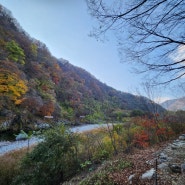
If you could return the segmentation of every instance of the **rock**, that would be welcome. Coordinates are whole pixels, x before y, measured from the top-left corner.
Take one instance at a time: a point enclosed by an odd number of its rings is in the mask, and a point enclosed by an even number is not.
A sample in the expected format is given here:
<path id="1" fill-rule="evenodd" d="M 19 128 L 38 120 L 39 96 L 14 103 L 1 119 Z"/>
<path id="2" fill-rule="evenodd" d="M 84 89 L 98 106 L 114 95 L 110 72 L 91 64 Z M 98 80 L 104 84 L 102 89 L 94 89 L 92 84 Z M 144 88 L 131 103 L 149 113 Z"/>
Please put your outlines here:
<path id="1" fill-rule="evenodd" d="M 168 156 L 166 154 L 162 153 L 160 153 L 159 157 L 159 161 L 158 159 L 159 163 L 162 163 L 168 161 Z"/>
<path id="2" fill-rule="evenodd" d="M 182 164 L 181 165 L 181 173 L 185 173 L 185 163 L 184 163 Z"/>
<path id="3" fill-rule="evenodd" d="M 50 125 L 46 123 L 38 123 L 40 124 L 35 124 L 35 127 L 39 129 L 46 129 L 50 128 Z"/>
<path id="4" fill-rule="evenodd" d="M 175 140 L 172 145 L 179 147 L 183 146 L 184 144 L 185 146 L 185 141 L 183 140 Z"/>
<path id="5" fill-rule="evenodd" d="M 27 135 L 23 133 L 19 133 L 16 137 L 16 141 L 25 140 L 29 137 Z"/>
<path id="6" fill-rule="evenodd" d="M 130 185 L 131 183 L 132 185 L 132 180 L 135 176 L 135 174 L 131 174 L 133 175 L 130 175 L 128 179 Z"/>
<path id="7" fill-rule="evenodd" d="M 172 150 L 176 150 L 180 147 L 179 146 L 173 143 L 172 145 L 171 143 L 171 148 Z"/>
<path id="8" fill-rule="evenodd" d="M 171 148 L 172 150 L 176 150 L 185 146 L 185 141 L 183 140 L 176 140 L 175 143 L 174 141 L 172 145 L 171 143 Z"/>
<path id="9" fill-rule="evenodd" d="M 172 172 L 177 173 L 181 173 L 181 166 L 177 164 L 169 164 L 169 166 Z"/>
<path id="10" fill-rule="evenodd" d="M 1 124 L 1 129 L 8 129 L 9 128 L 11 124 L 10 121 L 6 121 Z"/>
<path id="11" fill-rule="evenodd" d="M 173 180 L 172 183 L 172 185 L 177 185 L 177 182 Z"/>
<path id="12" fill-rule="evenodd" d="M 175 142 L 173 143 L 177 143 L 181 140 L 177 139 L 173 141 Z"/>
<path id="13" fill-rule="evenodd" d="M 183 175 L 179 177 L 177 181 L 177 185 L 184 185 L 185 183 L 185 175 Z"/>
<path id="14" fill-rule="evenodd" d="M 169 167 L 166 163 L 162 163 L 158 165 L 158 169 L 163 170 L 169 169 Z"/>
<path id="15" fill-rule="evenodd" d="M 14 115 L 12 111 L 6 109 L 2 109 L 4 110 L 1 110 L 0 115 L 4 117 L 9 117 L 10 118 L 14 116 L 12 115 Z"/>
<path id="16" fill-rule="evenodd" d="M 180 136 L 179 135 L 179 140 L 185 140 L 185 134 L 184 134 Z"/>
<path id="17" fill-rule="evenodd" d="M 147 159 L 146 164 L 151 165 L 153 165 L 155 163 L 155 159 L 151 159 L 153 160 L 148 160 Z"/>
<path id="18" fill-rule="evenodd" d="M 144 179 L 149 179 L 149 180 L 153 178 L 151 177 L 153 177 L 155 173 L 155 169 L 153 168 L 151 168 L 151 169 L 147 171 L 143 174 L 142 173 L 141 179 L 146 180 Z"/>

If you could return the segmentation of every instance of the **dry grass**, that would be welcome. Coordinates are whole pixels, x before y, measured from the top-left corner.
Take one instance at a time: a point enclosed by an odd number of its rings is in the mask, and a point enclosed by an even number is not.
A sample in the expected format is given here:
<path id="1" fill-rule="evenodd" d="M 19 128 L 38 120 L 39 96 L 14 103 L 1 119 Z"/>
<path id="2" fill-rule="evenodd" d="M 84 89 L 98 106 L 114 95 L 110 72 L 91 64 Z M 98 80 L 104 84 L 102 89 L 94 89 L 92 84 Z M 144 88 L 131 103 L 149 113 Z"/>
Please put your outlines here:
<path id="1" fill-rule="evenodd" d="M 3 155 L 4 156 L 0 156 L 0 185 L 8 185 L 12 183 L 13 178 L 19 174 L 19 164 L 21 160 L 26 154 L 28 152 L 27 148 L 23 148 L 25 149 L 16 150 L 18 151 L 13 151 Z M 30 151 L 34 148 L 32 147 L 31 146 Z"/>

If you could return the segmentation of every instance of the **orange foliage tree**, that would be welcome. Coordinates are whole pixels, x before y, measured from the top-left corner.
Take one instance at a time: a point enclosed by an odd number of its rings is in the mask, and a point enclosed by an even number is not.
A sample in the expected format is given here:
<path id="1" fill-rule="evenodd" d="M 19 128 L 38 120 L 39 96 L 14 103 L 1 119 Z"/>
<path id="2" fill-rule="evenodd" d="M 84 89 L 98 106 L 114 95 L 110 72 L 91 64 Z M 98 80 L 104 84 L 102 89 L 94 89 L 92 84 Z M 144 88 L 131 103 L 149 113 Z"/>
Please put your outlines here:
<path id="1" fill-rule="evenodd" d="M 145 132 L 147 131 L 142 130 L 141 132 L 136 133 L 134 137 L 135 139 L 134 138 L 134 143 L 136 146 L 144 148 L 149 146 L 149 135 Z"/>
<path id="2" fill-rule="evenodd" d="M 134 123 L 140 127 L 140 132 L 138 132 L 135 134 L 134 141 L 138 145 L 142 147 L 146 147 L 147 145 L 152 144 L 169 139 L 169 137 L 173 136 L 173 134 L 172 130 L 169 125 L 165 123 L 165 120 L 161 119 L 158 118 L 158 121 L 156 121 L 155 117 L 148 118 L 148 117 L 138 117 L 134 119 Z"/>
<path id="3" fill-rule="evenodd" d="M 50 101 L 46 103 L 40 108 L 40 112 L 39 110 L 41 116 L 51 116 L 54 111 L 54 103 L 51 101 Z"/>

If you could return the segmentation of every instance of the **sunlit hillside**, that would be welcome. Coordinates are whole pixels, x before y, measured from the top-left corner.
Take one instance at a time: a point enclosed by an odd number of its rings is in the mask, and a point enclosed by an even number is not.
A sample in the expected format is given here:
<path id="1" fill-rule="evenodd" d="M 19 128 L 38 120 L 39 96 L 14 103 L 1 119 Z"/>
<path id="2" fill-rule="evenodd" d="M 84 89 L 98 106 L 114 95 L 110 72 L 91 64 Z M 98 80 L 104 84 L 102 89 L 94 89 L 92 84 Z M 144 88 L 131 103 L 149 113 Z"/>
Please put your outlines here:
<path id="1" fill-rule="evenodd" d="M 145 97 L 137 96 L 127 93 L 118 91 L 97 80 L 95 77 L 83 69 L 72 65 L 67 61 L 63 59 L 57 59 L 51 54 L 46 45 L 30 36 L 25 32 L 7 9 L 0 5 L 0 95 L 0 109 L 1 107 L 0 117 L 2 126 L 11 126 L 17 129 L 31 127 L 33 123 L 43 119 L 46 116 L 50 116 L 54 118 L 54 120 L 66 120 L 72 122 L 96 122 L 96 120 L 104 120 L 117 119 L 118 115 L 127 116 L 129 111 L 136 110 L 140 110 L 144 112 L 153 112 L 153 105 L 155 105 L 160 112 L 165 109 L 162 108 Z"/>

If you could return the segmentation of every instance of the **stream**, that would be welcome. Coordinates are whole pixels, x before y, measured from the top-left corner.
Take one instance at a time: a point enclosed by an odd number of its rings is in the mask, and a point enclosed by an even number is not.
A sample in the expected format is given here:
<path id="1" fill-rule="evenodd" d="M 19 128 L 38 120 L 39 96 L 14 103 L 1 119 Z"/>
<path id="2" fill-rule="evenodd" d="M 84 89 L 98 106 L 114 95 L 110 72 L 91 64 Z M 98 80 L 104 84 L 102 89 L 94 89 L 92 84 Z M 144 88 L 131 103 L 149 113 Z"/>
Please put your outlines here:
<path id="1" fill-rule="evenodd" d="M 20 149 L 26 147 L 28 147 L 28 140 L 22 140 L 18 141 L 0 141 L 0 156 L 11 151 Z M 98 128 L 104 127 L 107 125 L 105 124 L 89 124 L 87 125 L 86 125 L 77 126 L 70 128 L 72 132 L 83 132 L 92 130 Z M 30 137 L 29 144 L 30 146 L 42 141 L 43 140 L 36 137 L 32 137 L 31 139 Z"/>

